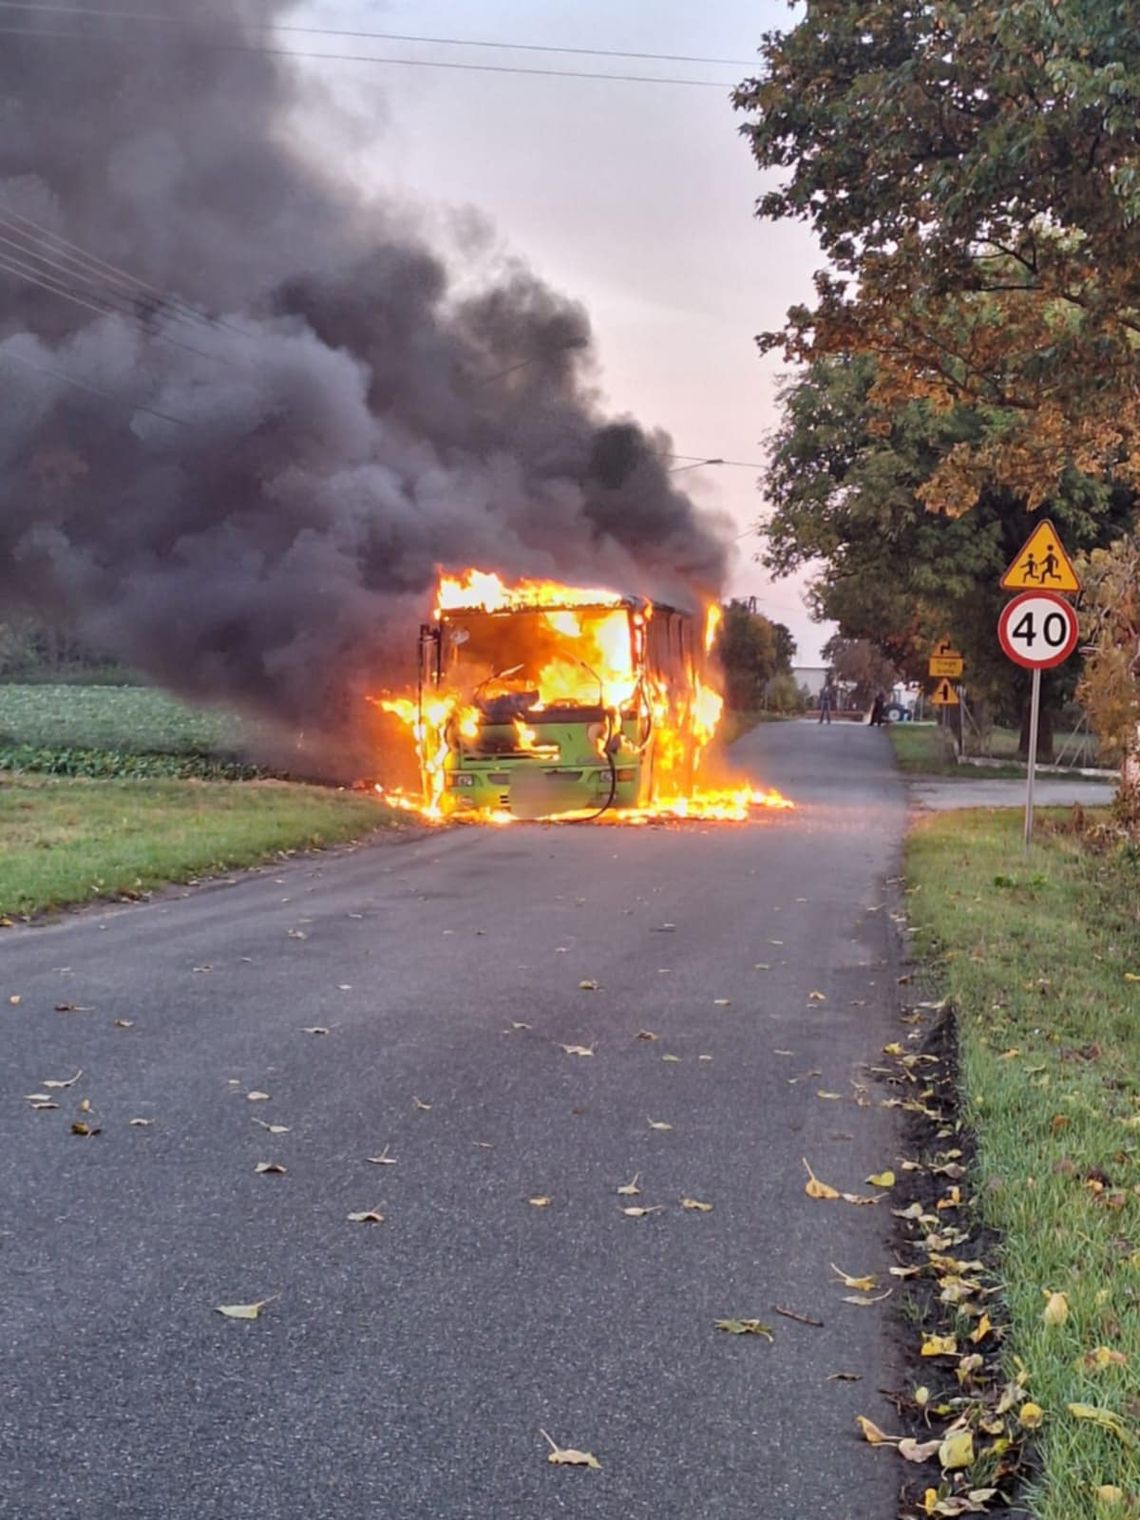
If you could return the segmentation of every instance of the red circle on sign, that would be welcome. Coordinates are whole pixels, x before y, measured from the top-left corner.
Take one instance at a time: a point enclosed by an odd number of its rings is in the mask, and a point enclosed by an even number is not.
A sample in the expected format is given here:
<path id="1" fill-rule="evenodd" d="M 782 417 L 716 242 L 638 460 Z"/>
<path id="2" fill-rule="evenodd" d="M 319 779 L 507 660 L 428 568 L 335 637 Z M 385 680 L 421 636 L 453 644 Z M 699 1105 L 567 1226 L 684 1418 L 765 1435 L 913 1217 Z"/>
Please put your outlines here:
<path id="1" fill-rule="evenodd" d="M 1028 669 L 1052 669 L 1067 660 L 1076 648 L 1079 637 L 1078 617 L 1072 606 L 1055 592 L 1033 590 L 1021 593 L 1006 605 L 999 618 L 998 635 L 1003 652 L 1016 663 Z"/>

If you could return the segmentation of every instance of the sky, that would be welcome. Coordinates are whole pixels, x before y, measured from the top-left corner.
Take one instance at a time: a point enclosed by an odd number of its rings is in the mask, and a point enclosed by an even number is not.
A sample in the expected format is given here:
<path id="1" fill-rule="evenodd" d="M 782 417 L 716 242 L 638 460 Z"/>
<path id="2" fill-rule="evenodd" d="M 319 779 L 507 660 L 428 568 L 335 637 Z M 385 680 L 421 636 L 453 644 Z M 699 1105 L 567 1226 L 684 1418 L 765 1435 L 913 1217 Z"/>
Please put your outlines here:
<path id="1" fill-rule="evenodd" d="M 492 223 L 497 244 L 522 257 L 549 283 L 583 302 L 592 317 L 601 364 L 599 384 L 608 408 L 669 431 L 678 454 L 746 462 L 687 470 L 684 484 L 701 502 L 725 510 L 744 533 L 762 510 L 763 441 L 777 422 L 778 357 L 759 358 L 754 334 L 779 325 L 787 306 L 812 295 L 811 275 L 822 259 L 804 226 L 759 223 L 752 210 L 764 183 L 750 156 L 727 93 L 748 71 L 764 31 L 795 19 L 783 0 L 722 0 L 702 8 L 681 0 L 370 0 L 305 0 L 292 18 L 295 23 L 568 48 L 618 49 L 740 60 L 739 65 L 671 63 L 338 38 L 289 38 L 293 47 L 483 64 L 671 76 L 723 82 L 724 89 L 353 63 L 307 63 L 320 97 L 302 124 L 306 152 L 335 154 L 364 189 L 394 195 L 459 250 L 478 216 Z M 815 664 L 830 628 L 811 623 L 794 580 L 774 582 L 753 559 L 755 540 L 746 536 L 740 543 L 728 593 L 757 597 L 760 610 L 791 627 L 801 664 Z"/>

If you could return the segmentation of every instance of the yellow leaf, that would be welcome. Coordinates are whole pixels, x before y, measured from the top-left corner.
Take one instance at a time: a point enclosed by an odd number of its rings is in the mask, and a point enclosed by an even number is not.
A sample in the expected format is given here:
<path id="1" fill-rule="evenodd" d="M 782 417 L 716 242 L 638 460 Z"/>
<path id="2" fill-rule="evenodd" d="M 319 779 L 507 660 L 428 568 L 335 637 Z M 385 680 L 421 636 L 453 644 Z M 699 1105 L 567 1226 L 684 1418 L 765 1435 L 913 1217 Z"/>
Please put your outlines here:
<path id="1" fill-rule="evenodd" d="M 1120 1417 L 1113 1412 L 1083 1403 L 1069 1403 L 1066 1408 L 1076 1418 L 1094 1423 L 1108 1431 L 1124 1444 L 1130 1446 L 1134 1444 L 1135 1438 L 1125 1425 Z"/>
<path id="2" fill-rule="evenodd" d="M 713 1000 L 714 1006 L 723 1007 L 731 1006 L 731 1000 L 724 998 L 718 998 Z"/>
<path id="3" fill-rule="evenodd" d="M 774 1338 L 771 1328 L 757 1319 L 741 1319 L 729 1318 L 715 1321 L 714 1328 L 733 1335 L 741 1335 L 748 1334 L 761 1336 L 771 1342 Z"/>
<path id="4" fill-rule="evenodd" d="M 650 1127 L 656 1131 L 671 1131 L 673 1127 L 670 1123 L 648 1119 L 647 1121 Z"/>
<path id="5" fill-rule="evenodd" d="M 544 1430 L 539 1431 L 551 1448 L 547 1458 L 548 1462 L 554 1465 L 577 1466 L 596 1470 L 600 1470 L 601 1464 L 592 1453 L 571 1448 L 560 1448 Z"/>
<path id="6" fill-rule="evenodd" d="M 811 991 L 808 995 L 808 1000 L 814 1002 L 822 1002 L 826 1001 L 825 995 L 820 991 Z"/>
<path id="7" fill-rule="evenodd" d="M 1091 1371 L 1101 1371 L 1111 1366 L 1127 1366 L 1128 1359 L 1126 1355 L 1118 1351 L 1101 1345 L 1083 1356 L 1080 1360 L 1080 1365 Z"/>
<path id="8" fill-rule="evenodd" d="M 916 1463 L 923 1463 L 933 1458 L 938 1451 L 940 1446 L 939 1438 L 920 1443 L 914 1439 L 908 1437 L 899 1441 L 898 1446 L 899 1453 L 905 1460 Z"/>
<path id="9" fill-rule="evenodd" d="M 1095 1494 L 1099 1502 L 1105 1505 L 1112 1506 L 1119 1504 L 1123 1501 L 1124 1495 L 1123 1490 L 1116 1485 L 1108 1484 L 1101 1484 L 1095 1490 Z M 1130 980 L 1140 980 L 1140 977 L 1134 977 Z"/>
<path id="10" fill-rule="evenodd" d="M 855 1418 L 863 1436 L 868 1443 L 874 1446 L 885 1444 L 896 1444 L 899 1438 L 890 1436 L 885 1433 L 871 1420 L 858 1414 Z"/>
<path id="11" fill-rule="evenodd" d="M 619 1187 L 616 1191 L 620 1196 L 638 1196 L 640 1193 L 640 1189 L 637 1185 L 640 1177 L 640 1173 L 636 1173 L 633 1179 L 628 1183 Z"/>
<path id="12" fill-rule="evenodd" d="M 863 1292 L 870 1292 L 876 1287 L 876 1278 L 872 1273 L 864 1276 L 853 1276 L 846 1273 L 835 1264 L 831 1263 L 832 1269 L 845 1287 Z"/>
<path id="13" fill-rule="evenodd" d="M 973 1432 L 964 1429 L 947 1436 L 941 1443 L 938 1454 L 939 1461 L 944 1470 L 951 1471 L 962 1469 L 971 1466 L 974 1460 Z"/>
<path id="14" fill-rule="evenodd" d="M 1069 1314 L 1069 1307 L 1067 1296 L 1064 1292 L 1050 1292 L 1043 1290 L 1047 1299 L 1046 1305 L 1042 1313 L 1042 1320 L 1046 1326 L 1058 1326 L 1064 1324 Z"/>
<path id="15" fill-rule="evenodd" d="M 540 1195 L 538 1196 L 530 1197 L 527 1201 L 530 1206 L 537 1208 L 547 1208 L 553 1200 L 549 1195 Z"/>
<path id="16" fill-rule="evenodd" d="M 882 1049 L 885 1054 L 898 1057 L 903 1055 L 904 1051 L 902 1045 L 896 1041 L 886 1045 Z"/>
<path id="17" fill-rule="evenodd" d="M 958 1354 L 955 1336 L 935 1336 L 927 1337 L 923 1342 L 919 1354 L 924 1357 L 951 1356 Z"/>
<path id="18" fill-rule="evenodd" d="M 680 1063 L 682 1058 L 672 1053 L 664 1053 L 661 1058 L 663 1062 L 670 1063 Z"/>
<path id="19" fill-rule="evenodd" d="M 926 1515 L 931 1516 L 935 1515 L 938 1503 L 938 1498 L 937 1491 L 932 1488 L 927 1488 L 924 1493 L 922 1504 L 923 1511 Z"/>
<path id="20" fill-rule="evenodd" d="M 713 1208 L 712 1204 L 689 1197 L 684 1197 L 681 1201 L 682 1208 L 688 1211 L 703 1212 L 711 1212 Z"/>
<path id="21" fill-rule="evenodd" d="M 663 1211 L 664 1206 L 659 1205 L 655 1206 L 630 1206 L 622 1208 L 621 1213 L 627 1217 L 634 1218 L 643 1218 L 656 1212 Z"/>
<path id="22" fill-rule="evenodd" d="M 816 1094 L 817 1098 L 824 1100 L 828 1100 L 837 1101 L 841 1100 L 842 1095 L 839 1093 L 820 1090 Z"/>
<path id="23" fill-rule="evenodd" d="M 840 1194 L 837 1190 L 822 1182 L 816 1177 L 805 1157 L 801 1159 L 808 1173 L 809 1180 L 805 1185 L 805 1191 L 810 1198 L 822 1200 L 834 1200 L 839 1198 Z"/>
<path id="24" fill-rule="evenodd" d="M 1021 1408 L 1018 1414 L 1019 1423 L 1026 1429 L 1033 1430 L 1039 1428 L 1044 1418 L 1044 1413 L 1040 1406 L 1031 1401 L 1027 1401 Z"/>
<path id="25" fill-rule="evenodd" d="M 599 990 L 599 983 L 595 980 L 584 979 L 579 982 L 579 989 L 586 991 L 595 991 Z"/>
<path id="26" fill-rule="evenodd" d="M 894 1186 L 896 1179 L 894 1172 L 890 1170 L 886 1170 L 877 1174 L 873 1174 L 866 1179 L 868 1184 L 881 1188 L 888 1189 Z"/>
<path id="27" fill-rule="evenodd" d="M 925 1386 L 921 1386 L 915 1389 L 913 1397 L 915 1403 L 919 1408 L 923 1408 L 928 1404 L 930 1397 L 930 1390 Z"/>
<path id="28" fill-rule="evenodd" d="M 347 1214 L 347 1219 L 352 1222 L 370 1223 L 378 1223 L 383 1222 L 384 1217 L 378 1210 L 365 1210 Z"/>
<path id="29" fill-rule="evenodd" d="M 970 1334 L 969 1338 L 973 1344 L 977 1345 L 992 1331 L 992 1325 L 987 1313 L 983 1313 L 978 1322 L 976 1327 Z"/>
<path id="30" fill-rule="evenodd" d="M 274 1295 L 262 1300 L 247 1304 L 235 1304 L 216 1306 L 216 1311 L 226 1317 L 230 1318 L 248 1320 L 256 1320 L 259 1316 L 262 1309 L 280 1295 Z"/>

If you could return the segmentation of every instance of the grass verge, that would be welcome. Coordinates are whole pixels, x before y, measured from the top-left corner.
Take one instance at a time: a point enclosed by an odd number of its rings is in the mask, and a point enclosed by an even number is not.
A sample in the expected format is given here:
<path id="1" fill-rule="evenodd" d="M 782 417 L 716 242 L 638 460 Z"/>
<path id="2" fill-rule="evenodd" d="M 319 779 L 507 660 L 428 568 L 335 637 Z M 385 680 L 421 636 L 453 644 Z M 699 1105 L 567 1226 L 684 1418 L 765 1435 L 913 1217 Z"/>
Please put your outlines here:
<path id="1" fill-rule="evenodd" d="M 375 828 L 402 824 L 370 795 L 273 782 L 102 781 L 0 776 L 0 915 L 25 915 L 100 898 L 142 894 L 164 884 L 252 865 L 285 851 L 329 846 L 359 838 Z"/>
<path id="2" fill-rule="evenodd" d="M 1015 812 L 959 812 L 919 820 L 908 844 L 908 882 L 918 943 L 958 1010 L 963 1115 L 977 1135 L 975 1190 L 984 1222 L 1002 1235 L 998 1267 L 1010 1318 L 1006 1357 L 1026 1364 L 1028 1394 L 1045 1412 L 1038 1438 L 1043 1477 L 1032 1499 L 1037 1520 L 1140 1516 L 1140 915 L 1140 858 L 1134 851 L 1096 850 L 1055 811 L 1042 815 L 1042 838 L 1028 864 L 1020 854 L 1020 815 Z M 1049 1293 L 1064 1293 L 1067 1316 L 1052 1325 L 1042 1318 Z"/>

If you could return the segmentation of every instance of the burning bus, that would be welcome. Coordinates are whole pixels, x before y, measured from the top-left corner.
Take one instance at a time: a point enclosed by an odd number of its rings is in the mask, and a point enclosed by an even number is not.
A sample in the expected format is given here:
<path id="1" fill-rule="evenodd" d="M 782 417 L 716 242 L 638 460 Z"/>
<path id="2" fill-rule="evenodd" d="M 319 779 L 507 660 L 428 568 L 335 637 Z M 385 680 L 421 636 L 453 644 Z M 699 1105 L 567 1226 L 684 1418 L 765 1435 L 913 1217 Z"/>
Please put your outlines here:
<path id="1" fill-rule="evenodd" d="M 637 596 L 529 579 L 508 584 L 495 574 L 471 570 L 464 577 L 441 577 L 433 619 L 420 629 L 418 694 L 380 699 L 378 706 L 402 719 L 415 735 L 422 785 L 421 800 L 388 793 L 389 800 L 416 808 L 432 818 L 466 817 L 499 823 L 521 818 L 588 819 L 606 815 L 639 822 L 658 814 L 742 817 L 756 803 L 777 804 L 776 793 L 752 794 L 751 789 L 707 792 L 699 784 L 700 765 L 724 705 L 711 677 L 710 657 L 721 610 L 713 604 L 699 615 Z"/>

